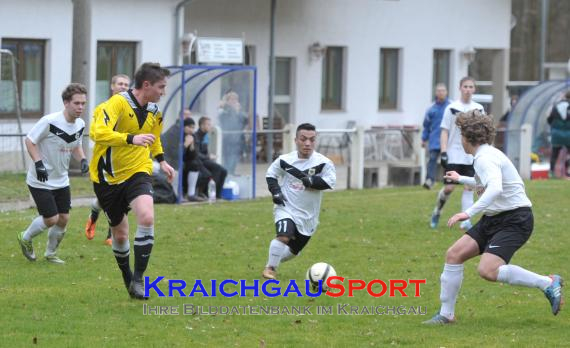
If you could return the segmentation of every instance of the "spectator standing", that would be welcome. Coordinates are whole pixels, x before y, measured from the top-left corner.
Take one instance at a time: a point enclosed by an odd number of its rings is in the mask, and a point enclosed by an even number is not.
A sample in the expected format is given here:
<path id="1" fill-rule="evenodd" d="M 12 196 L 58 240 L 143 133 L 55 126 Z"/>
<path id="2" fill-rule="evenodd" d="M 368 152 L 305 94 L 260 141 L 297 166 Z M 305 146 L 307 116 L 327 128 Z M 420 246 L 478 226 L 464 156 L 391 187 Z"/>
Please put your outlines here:
<path id="1" fill-rule="evenodd" d="M 447 98 L 448 92 L 445 84 L 441 83 L 437 84 L 435 93 L 436 97 L 435 101 L 427 111 L 423 122 L 422 147 L 428 146 L 429 154 L 429 159 L 427 169 L 426 179 L 423 185 L 426 189 L 431 189 L 434 184 L 437 170 L 437 163 L 440 153 L 440 139 L 441 129 L 440 127 L 445 109 L 450 103 L 449 99 Z"/>

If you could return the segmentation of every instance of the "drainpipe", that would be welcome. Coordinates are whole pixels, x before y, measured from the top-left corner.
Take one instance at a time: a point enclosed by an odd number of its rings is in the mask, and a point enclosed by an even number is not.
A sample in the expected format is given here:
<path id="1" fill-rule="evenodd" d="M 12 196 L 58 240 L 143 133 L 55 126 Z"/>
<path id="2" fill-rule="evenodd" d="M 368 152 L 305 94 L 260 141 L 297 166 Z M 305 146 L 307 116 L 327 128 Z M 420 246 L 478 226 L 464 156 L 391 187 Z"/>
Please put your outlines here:
<path id="1" fill-rule="evenodd" d="M 548 26 L 548 22 L 549 0 L 542 0 L 541 5 L 541 21 L 540 34 L 539 57 L 539 80 L 544 82 L 545 78 L 545 71 L 544 66 L 546 59 L 546 49 Z"/>
<path id="2" fill-rule="evenodd" d="M 173 65 L 182 65 L 182 58 L 181 51 L 182 37 L 184 33 L 184 26 L 183 28 L 185 11 L 183 11 L 184 6 L 192 2 L 192 0 L 185 0 L 180 2 L 176 5 L 175 12 L 174 17 L 175 15 L 175 41 L 173 55 Z"/>
<path id="3" fill-rule="evenodd" d="M 271 0 L 270 13 L 270 34 L 269 57 L 269 77 L 268 100 L 268 128 L 272 131 L 274 124 L 274 100 L 275 88 L 274 84 L 275 74 L 275 57 L 274 48 L 275 38 L 274 40 L 275 32 L 275 22 L 276 0 Z M 267 133 L 267 150 L 266 159 L 269 164 L 273 161 L 273 133 Z"/>

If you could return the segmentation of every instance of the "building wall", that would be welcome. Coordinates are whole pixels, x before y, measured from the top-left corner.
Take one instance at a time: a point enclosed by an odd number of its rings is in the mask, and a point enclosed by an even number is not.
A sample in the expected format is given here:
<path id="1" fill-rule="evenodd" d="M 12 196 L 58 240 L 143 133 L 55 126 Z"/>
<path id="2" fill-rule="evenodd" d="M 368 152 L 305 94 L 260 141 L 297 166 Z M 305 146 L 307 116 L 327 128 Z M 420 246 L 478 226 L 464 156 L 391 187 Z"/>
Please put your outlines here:
<path id="1" fill-rule="evenodd" d="M 137 42 L 137 66 L 144 62 L 159 62 L 162 66 L 173 65 L 174 25 L 175 20 L 174 12 L 177 1 L 173 0 L 163 1 L 147 1 L 127 0 L 121 1 L 121 6 L 116 6 L 117 1 L 107 0 L 93 1 L 92 18 L 91 63 L 91 75 L 90 90 L 95 90 L 96 65 L 97 57 L 97 41 L 120 41 Z M 94 101 L 94 95 L 89 99 Z"/>
<path id="2" fill-rule="evenodd" d="M 163 65 L 171 65 L 173 61 L 175 7 L 179 0 L 154 1 L 150 0 L 124 0 L 119 3 L 109 0 L 92 0 L 90 69 L 89 106 L 92 110 L 95 106 L 95 89 L 97 58 L 97 40 L 138 42 L 136 65 L 146 61 L 159 62 Z M 72 0 L 22 0 L 16 1 L 0 0 L 0 39 L 5 38 L 37 39 L 46 40 L 45 63 L 44 114 L 62 110 L 61 92 L 71 81 L 72 61 L 73 5 Z M 0 157 L 6 165 L 0 165 L 0 170 L 21 170 L 20 143 L 17 138 L 2 138 L 0 142 Z M 15 119 L 0 119 L 0 134 L 15 134 L 20 133 Z M 38 119 L 25 119 L 22 123 L 22 132 L 27 133 Z M 85 113 L 84 117 L 87 121 L 91 114 L 90 110 Z M 18 168 L 14 168 L 13 164 L 18 164 Z"/>
<path id="3" fill-rule="evenodd" d="M 47 40 L 45 71 L 45 114 L 61 110 L 61 90 L 71 81 L 73 6 L 70 0 L 22 0 L 15 2 L 2 0 L 0 15 L 0 38 L 19 38 Z M 150 1 L 124 0 L 119 7 L 116 1 L 106 0 L 92 1 L 91 57 L 90 66 L 91 83 L 88 91 L 94 91 L 95 85 L 97 50 L 97 41 L 133 41 L 138 43 L 137 64 L 147 61 L 159 62 L 164 65 L 171 65 L 173 60 L 174 28 L 174 9 L 178 1 L 172 0 L 158 2 Z M 94 97 L 91 93 L 90 100 Z"/>
<path id="4" fill-rule="evenodd" d="M 467 63 L 460 53 L 468 46 L 491 49 L 509 49 L 511 0 L 481 0 L 476 3 L 466 0 L 439 0 L 436 7 L 433 1 L 414 0 L 402 1 L 358 0 L 289 0 L 277 1 L 275 56 L 296 57 L 295 115 L 297 123 L 304 121 L 314 122 L 318 127 L 333 128 L 344 127 L 349 120 L 355 120 L 362 126 L 420 124 L 425 110 L 431 101 L 432 67 L 433 49 L 452 49 L 451 95 L 456 96 L 458 80 L 467 73 Z M 262 115 L 267 115 L 267 104 L 270 2 L 263 0 L 244 0 L 237 2 L 222 0 L 194 1 L 186 9 L 185 32 L 197 32 L 198 36 L 211 37 L 244 37 L 247 44 L 256 46 L 256 61 L 259 72 L 258 112 Z M 345 109 L 341 111 L 321 111 L 321 61 L 309 61 L 308 48 L 314 41 L 326 46 L 347 46 L 346 94 Z M 381 47 L 401 49 L 400 109 L 391 111 L 378 111 L 379 57 Z"/>

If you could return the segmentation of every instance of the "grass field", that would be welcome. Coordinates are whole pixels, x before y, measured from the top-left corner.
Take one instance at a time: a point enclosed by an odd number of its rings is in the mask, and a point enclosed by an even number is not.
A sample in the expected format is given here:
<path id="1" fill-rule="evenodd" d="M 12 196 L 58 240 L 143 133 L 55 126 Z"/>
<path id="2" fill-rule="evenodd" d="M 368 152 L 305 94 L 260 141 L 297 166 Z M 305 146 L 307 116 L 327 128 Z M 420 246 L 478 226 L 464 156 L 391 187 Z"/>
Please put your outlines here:
<path id="1" fill-rule="evenodd" d="M 419 324 L 439 309 L 439 281 L 445 249 L 462 234 L 444 227 L 434 230 L 429 229 L 428 222 L 436 192 L 415 188 L 333 192 L 325 194 L 319 230 L 300 257 L 283 264 L 279 270 L 280 280 L 303 280 L 306 269 L 314 262 L 323 261 L 331 263 L 340 275 L 352 279 L 426 279 L 427 283 L 421 287 L 421 297 L 388 297 L 374 298 L 361 291 L 353 298 L 324 296 L 314 299 L 303 297 L 233 297 L 158 298 L 154 294 L 145 305 L 182 306 L 186 304 L 213 306 L 312 306 L 314 315 L 143 315 L 143 302 L 129 299 L 110 249 L 102 243 L 106 223 L 100 223 L 95 240 L 87 241 L 82 232 L 88 208 L 73 208 L 70 224 L 58 255 L 68 262 L 63 266 L 49 264 L 40 259 L 33 264 L 22 257 L 15 234 L 24 229 L 36 214 L 35 210 L 2 213 L 0 217 L 4 242 L 0 250 L 1 345 L 8 347 L 36 344 L 47 347 L 151 346 L 160 347 L 364 347 L 377 346 L 444 347 L 568 347 L 570 320 L 566 310 L 554 317 L 541 291 L 486 282 L 476 275 L 477 260 L 468 261 L 457 307 L 458 324 L 446 327 L 426 327 Z M 153 278 L 182 279 L 191 284 L 196 278 L 207 282 L 211 279 L 258 279 L 266 261 L 268 244 L 274 235 L 270 199 L 188 206 L 156 206 L 156 241 L 147 275 Z M 567 278 L 569 238 L 567 234 L 570 200 L 569 181 L 544 181 L 527 183 L 529 195 L 534 204 L 535 230 L 533 237 L 516 255 L 512 262 L 539 273 L 560 273 Z M 345 304 L 357 306 L 424 306 L 428 315 L 315 315 L 315 306 Z M 459 195 L 455 193 L 444 212 L 441 222 L 459 209 Z M 36 254 L 43 255 L 46 235 L 35 239 Z"/>
<path id="2" fill-rule="evenodd" d="M 0 202 L 9 202 L 21 200 L 26 200 L 30 199 L 30 193 L 25 183 L 26 177 L 26 173 L 0 173 Z M 86 176 L 70 176 L 70 185 L 72 193 L 72 197 L 85 196 L 93 196 L 93 186 Z"/>

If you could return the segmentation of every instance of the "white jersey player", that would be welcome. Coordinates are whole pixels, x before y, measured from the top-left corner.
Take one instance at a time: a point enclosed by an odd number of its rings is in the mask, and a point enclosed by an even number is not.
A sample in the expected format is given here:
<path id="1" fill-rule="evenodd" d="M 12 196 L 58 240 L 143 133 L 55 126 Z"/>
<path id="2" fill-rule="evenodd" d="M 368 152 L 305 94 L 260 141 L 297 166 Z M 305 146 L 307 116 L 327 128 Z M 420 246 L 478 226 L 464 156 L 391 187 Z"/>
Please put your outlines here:
<path id="1" fill-rule="evenodd" d="M 49 227 L 48 240 L 45 254 L 46 260 L 55 263 L 65 263 L 56 256 L 56 249 L 63 238 L 68 220 L 71 204 L 68 172 L 70 159 L 72 155 L 81 163 L 81 171 L 85 174 L 88 170 L 88 164 L 82 148 L 82 136 L 86 125 L 80 117 L 85 107 L 87 90 L 82 84 L 72 83 L 66 87 L 62 94 L 64 110 L 42 117 L 33 127 L 28 134 L 25 143 L 30 156 L 34 163 L 28 169 L 26 182 L 37 207 L 40 216 L 36 217 L 26 231 L 18 233 L 18 240 L 24 255 L 29 261 L 35 261 L 36 257 L 33 248 L 32 239 Z"/>
<path id="2" fill-rule="evenodd" d="M 318 224 L 322 195 L 322 190 L 334 189 L 336 182 L 336 171 L 333 162 L 323 155 L 314 151 L 317 135 L 315 125 L 305 123 L 298 126 L 295 139 L 297 150 L 279 157 L 272 163 L 267 172 L 266 178 L 274 203 L 274 215 L 277 237 L 271 241 L 269 248 L 269 258 L 262 275 L 268 279 L 276 279 L 276 270 L 280 263 L 289 260 L 299 254 L 315 232 Z"/>
<path id="3" fill-rule="evenodd" d="M 459 88 L 461 95 L 460 99 L 447 106 L 444 112 L 441 124 L 440 147 L 441 145 L 441 163 L 445 171 L 457 171 L 460 175 L 469 176 L 474 176 L 473 165 L 473 157 L 465 152 L 462 146 L 461 139 L 461 133 L 455 123 L 458 114 L 474 110 L 478 110 L 484 115 L 484 110 L 482 105 L 473 101 L 472 97 L 475 91 L 475 80 L 470 77 L 465 77 L 460 80 Z M 436 205 L 432 214 L 430 225 L 432 229 L 437 227 L 442 209 L 455 187 L 451 182 L 444 180 L 444 186 L 438 193 Z M 469 208 L 473 203 L 473 191 L 469 188 L 465 186 L 461 200 L 463 209 Z M 461 223 L 460 227 L 467 231 L 471 226 L 470 220 L 466 220 Z"/>
<path id="4" fill-rule="evenodd" d="M 477 269 L 480 276 L 489 281 L 541 289 L 550 303 L 552 313 L 557 316 L 563 303 L 563 296 L 562 292 L 563 280 L 560 275 L 541 275 L 510 263 L 512 256 L 530 239 L 534 225 L 534 220 L 530 201 L 526 195 L 524 184 L 512 162 L 499 150 L 491 146 L 495 133 L 493 119 L 476 110 L 465 113 L 461 113 L 455 121 L 461 131 L 463 147 L 467 153 L 474 156 L 474 177 L 460 175 L 457 171 L 448 171 L 445 176 L 448 180 L 476 187 L 481 196 L 474 205 L 452 216 L 447 223 L 449 227 L 460 221 L 464 221 L 481 212 L 482 218 L 447 250 L 444 268 L 440 278 L 441 284 L 440 294 L 441 310 L 433 317 L 423 323 L 431 325 L 442 325 L 455 323 L 455 306 L 462 282 L 465 262 L 481 254 Z"/>

